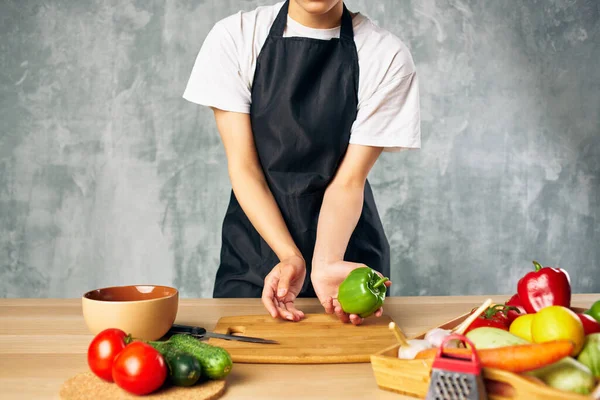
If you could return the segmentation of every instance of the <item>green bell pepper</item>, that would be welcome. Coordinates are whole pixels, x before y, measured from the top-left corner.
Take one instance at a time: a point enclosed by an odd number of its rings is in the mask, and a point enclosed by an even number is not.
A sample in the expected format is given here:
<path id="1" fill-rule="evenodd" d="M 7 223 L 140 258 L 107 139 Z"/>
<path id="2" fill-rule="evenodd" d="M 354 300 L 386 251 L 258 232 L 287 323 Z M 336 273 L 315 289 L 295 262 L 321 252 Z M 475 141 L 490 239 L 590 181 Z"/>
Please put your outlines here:
<path id="1" fill-rule="evenodd" d="M 381 278 L 374 270 L 369 267 L 360 267 L 350 272 L 346 278 L 339 287 L 337 299 L 345 313 L 352 314 L 356 314 L 363 318 L 370 316 L 382 306 L 385 299 L 387 288 L 384 283 L 390 279 L 386 277 Z"/>
<path id="2" fill-rule="evenodd" d="M 587 310 L 584 313 L 589 315 L 595 319 L 596 321 L 600 322 L 600 300 L 598 300 Z"/>

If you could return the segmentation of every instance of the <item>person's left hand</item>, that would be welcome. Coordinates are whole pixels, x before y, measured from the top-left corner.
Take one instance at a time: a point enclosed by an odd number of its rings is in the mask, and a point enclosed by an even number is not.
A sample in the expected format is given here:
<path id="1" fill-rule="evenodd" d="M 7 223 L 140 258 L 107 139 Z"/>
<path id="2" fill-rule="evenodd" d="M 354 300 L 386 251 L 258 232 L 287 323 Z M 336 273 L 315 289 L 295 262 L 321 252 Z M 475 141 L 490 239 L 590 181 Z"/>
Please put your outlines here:
<path id="1" fill-rule="evenodd" d="M 345 313 L 337 300 L 338 288 L 352 270 L 366 266 L 362 264 L 343 261 L 338 261 L 327 265 L 319 266 L 313 266 L 311 277 L 312 284 L 316 294 L 325 309 L 326 313 L 330 314 L 335 313 L 343 323 L 351 322 L 355 325 L 359 325 L 365 320 L 358 315 Z M 375 317 L 380 317 L 384 311 L 381 306 L 374 314 Z M 388 288 L 393 282 L 386 280 L 385 284 Z M 378 275 L 382 276 L 380 273 L 376 271 Z"/>

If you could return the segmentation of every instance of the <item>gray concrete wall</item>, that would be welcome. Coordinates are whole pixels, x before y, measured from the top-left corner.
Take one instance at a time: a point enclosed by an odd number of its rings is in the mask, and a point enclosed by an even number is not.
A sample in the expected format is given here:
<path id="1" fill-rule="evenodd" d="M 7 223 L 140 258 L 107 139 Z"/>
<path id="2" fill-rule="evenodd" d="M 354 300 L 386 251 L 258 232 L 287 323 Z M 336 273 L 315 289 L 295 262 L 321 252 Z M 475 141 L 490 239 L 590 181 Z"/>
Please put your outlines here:
<path id="1" fill-rule="evenodd" d="M 86 290 L 113 284 L 152 283 L 176 285 L 185 297 L 210 297 L 219 254 L 220 228 L 230 189 L 223 150 L 210 112 L 180 98 L 202 41 L 214 22 L 234 12 L 275 1 L 191 0 L 94 0 L 46 1 L 2 0 L 0 8 L 0 297 L 76 297 Z M 595 0 L 495 1 L 423 0 L 347 1 L 350 10 L 362 12 L 406 41 L 412 51 L 421 79 L 423 148 L 419 151 L 383 155 L 370 176 L 392 249 L 394 295 L 459 295 L 514 292 L 517 279 L 532 267 L 531 259 L 570 270 L 574 292 L 600 292 L 600 67 L 600 2 Z"/>

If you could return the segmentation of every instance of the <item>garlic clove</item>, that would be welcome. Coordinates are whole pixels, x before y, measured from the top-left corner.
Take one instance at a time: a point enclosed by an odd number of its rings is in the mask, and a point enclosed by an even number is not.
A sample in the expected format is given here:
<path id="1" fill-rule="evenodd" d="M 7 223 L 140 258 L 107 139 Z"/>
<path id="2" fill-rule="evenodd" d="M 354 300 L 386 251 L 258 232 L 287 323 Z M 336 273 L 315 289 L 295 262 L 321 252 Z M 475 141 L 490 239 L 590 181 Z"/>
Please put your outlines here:
<path id="1" fill-rule="evenodd" d="M 414 359 L 417 354 L 421 351 L 426 349 L 431 348 L 431 345 L 428 341 L 420 339 L 408 339 L 409 346 L 400 346 L 398 353 L 398 358 L 403 359 Z"/>
<path id="2" fill-rule="evenodd" d="M 434 328 L 426 333 L 425 338 L 425 340 L 429 342 L 432 346 L 433 347 L 440 347 L 445 337 L 449 336 L 451 334 L 450 330 L 443 329 L 439 328 Z"/>

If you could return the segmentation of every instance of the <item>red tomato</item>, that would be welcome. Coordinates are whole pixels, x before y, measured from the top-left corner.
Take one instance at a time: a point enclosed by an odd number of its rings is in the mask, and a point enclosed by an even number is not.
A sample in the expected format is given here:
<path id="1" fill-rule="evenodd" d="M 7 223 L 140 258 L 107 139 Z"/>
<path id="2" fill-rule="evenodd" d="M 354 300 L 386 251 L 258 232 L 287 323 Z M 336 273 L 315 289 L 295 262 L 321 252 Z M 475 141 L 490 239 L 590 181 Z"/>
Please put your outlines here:
<path id="1" fill-rule="evenodd" d="M 592 317 L 590 315 L 578 313 L 579 314 L 577 314 L 583 324 L 585 336 L 592 333 L 596 333 L 600 332 L 600 323 L 597 321 Z"/>
<path id="2" fill-rule="evenodd" d="M 480 327 L 492 327 L 508 331 L 508 328 L 504 322 L 496 319 L 490 319 L 479 317 L 473 321 L 465 331 L 465 334 L 474 329 Z"/>
<path id="3" fill-rule="evenodd" d="M 518 294 L 514 294 L 505 304 L 505 305 L 510 307 L 514 307 L 514 309 L 508 309 L 507 314 L 507 318 L 510 324 L 519 316 L 523 315 L 527 313 L 523 306 L 521 302 Z"/>
<path id="4" fill-rule="evenodd" d="M 124 390 L 133 394 L 140 395 L 148 394 L 158 389 L 164 382 L 167 376 L 167 367 L 163 356 L 151 346 L 142 342 L 133 342 L 126 347 L 117 357 L 114 362 L 112 374 L 115 383 Z"/>
<path id="5" fill-rule="evenodd" d="M 465 334 L 474 329 L 480 327 L 492 327 L 509 331 L 510 322 L 507 315 L 508 311 L 515 307 L 510 307 L 506 305 L 494 305 L 486 310 L 468 326 L 464 333 Z M 476 310 L 473 308 L 472 312 Z"/>
<path id="6" fill-rule="evenodd" d="M 119 329 L 106 329 L 95 336 L 88 348 L 87 358 L 88 364 L 93 373 L 102 379 L 112 382 L 112 368 L 114 359 L 126 346 L 125 341 L 126 333 Z"/>

